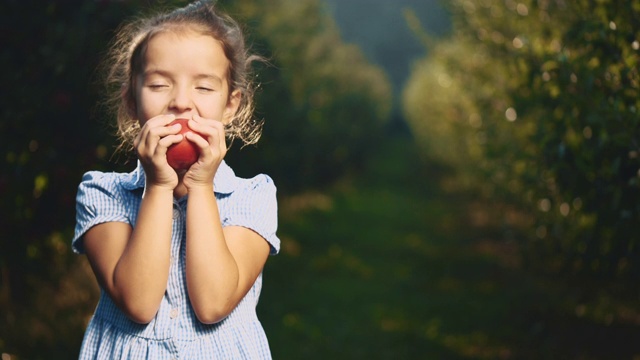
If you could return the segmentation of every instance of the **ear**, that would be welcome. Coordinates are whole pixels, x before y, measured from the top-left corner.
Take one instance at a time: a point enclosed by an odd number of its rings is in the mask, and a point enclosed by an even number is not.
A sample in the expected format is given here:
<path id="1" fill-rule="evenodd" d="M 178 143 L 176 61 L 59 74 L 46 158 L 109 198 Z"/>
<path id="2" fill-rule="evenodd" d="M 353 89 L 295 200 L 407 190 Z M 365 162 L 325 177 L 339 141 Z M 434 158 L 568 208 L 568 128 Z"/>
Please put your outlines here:
<path id="1" fill-rule="evenodd" d="M 242 95 L 241 90 L 237 89 L 232 91 L 228 98 L 223 115 L 223 123 L 226 124 L 230 123 L 237 111 L 239 107 L 241 100 Z"/>

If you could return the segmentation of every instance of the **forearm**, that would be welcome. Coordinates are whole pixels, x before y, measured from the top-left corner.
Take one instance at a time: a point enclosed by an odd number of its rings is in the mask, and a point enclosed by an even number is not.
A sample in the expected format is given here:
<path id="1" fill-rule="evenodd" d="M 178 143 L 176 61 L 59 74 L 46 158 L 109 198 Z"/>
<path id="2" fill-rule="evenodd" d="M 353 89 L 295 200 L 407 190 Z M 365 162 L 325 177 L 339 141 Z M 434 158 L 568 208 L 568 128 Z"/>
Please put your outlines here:
<path id="1" fill-rule="evenodd" d="M 166 288 L 169 273 L 172 226 L 172 214 L 173 192 L 169 189 L 150 187 L 146 189 L 139 211 L 137 221 L 127 245 L 114 270 L 113 277 L 113 285 L 118 293 L 121 306 L 135 320 L 141 322 L 148 322 L 155 316 Z"/>
<path id="2" fill-rule="evenodd" d="M 189 296 L 194 310 L 200 321 L 207 323 L 219 322 L 230 313 L 237 304 L 238 300 L 239 268 L 226 242 L 214 193 L 212 188 L 204 187 L 190 190 L 187 213 L 186 273 Z"/>

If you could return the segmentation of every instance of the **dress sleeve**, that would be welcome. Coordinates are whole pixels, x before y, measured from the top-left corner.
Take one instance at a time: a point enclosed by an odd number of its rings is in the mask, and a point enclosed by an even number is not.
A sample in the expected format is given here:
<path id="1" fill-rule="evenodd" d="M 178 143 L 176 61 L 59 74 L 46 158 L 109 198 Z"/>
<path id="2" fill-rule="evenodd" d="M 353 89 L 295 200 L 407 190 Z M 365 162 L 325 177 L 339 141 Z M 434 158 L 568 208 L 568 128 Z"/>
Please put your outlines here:
<path id="1" fill-rule="evenodd" d="M 111 175 L 93 171 L 85 174 L 78 188 L 76 199 L 76 221 L 75 232 L 72 242 L 72 248 L 74 252 L 80 254 L 84 253 L 84 248 L 82 238 L 85 233 L 92 227 L 98 224 L 108 222 L 130 222 L 126 214 L 124 207 L 117 194 L 117 182 Z"/>
<path id="2" fill-rule="evenodd" d="M 232 225 L 245 227 L 254 231 L 265 239 L 269 244 L 271 249 L 270 254 L 274 255 L 278 253 L 280 249 L 280 239 L 276 236 L 277 224 L 277 207 L 276 188 L 271 178 L 266 175 L 261 175 L 249 180 L 246 187 L 239 191 L 234 192 L 232 196 L 233 200 L 230 205 L 229 213 L 224 225 Z"/>

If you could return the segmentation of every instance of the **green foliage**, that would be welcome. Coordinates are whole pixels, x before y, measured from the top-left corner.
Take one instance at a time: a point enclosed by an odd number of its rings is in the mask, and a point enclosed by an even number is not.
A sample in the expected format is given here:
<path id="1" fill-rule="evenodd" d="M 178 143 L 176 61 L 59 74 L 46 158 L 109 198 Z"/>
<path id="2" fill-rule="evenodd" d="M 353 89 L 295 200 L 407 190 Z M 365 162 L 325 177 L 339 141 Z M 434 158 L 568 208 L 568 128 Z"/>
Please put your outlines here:
<path id="1" fill-rule="evenodd" d="M 285 190 L 297 190 L 314 186 L 323 186 L 349 171 L 358 168 L 380 141 L 383 127 L 389 117 L 392 100 L 391 86 L 381 69 L 367 62 L 358 47 L 342 42 L 335 24 L 317 0 L 296 1 L 282 0 L 278 1 L 256 1 L 249 4 L 234 2 L 228 11 L 239 14 L 251 27 L 252 41 L 256 50 L 262 49 L 271 64 L 259 72 L 259 80 L 264 89 L 259 95 L 258 112 L 265 120 L 264 135 L 256 149 L 246 148 L 230 154 L 231 162 L 242 172 L 250 173 L 250 169 L 263 169 L 274 177 L 279 187 Z"/>
<path id="2" fill-rule="evenodd" d="M 0 352 L 19 352 L 25 357 L 34 359 L 44 356 L 38 349 L 48 349 L 55 354 L 75 354 L 82 339 L 76 335 L 85 327 L 86 313 L 95 306 L 90 300 L 95 292 L 95 286 L 77 273 L 69 272 L 81 265 L 70 251 L 69 242 L 73 231 L 75 191 L 82 173 L 91 167 L 100 168 L 106 164 L 106 149 L 110 146 L 104 135 L 104 125 L 93 113 L 97 99 L 93 78 L 93 71 L 106 44 L 108 32 L 125 10 L 124 6 L 107 6 L 98 2 L 69 3 L 65 2 L 9 1 L 3 3 L 0 13 L 3 50 L 0 62 L 2 67 L 1 80 L 5 87 L 2 100 L 0 128 L 3 137 L 0 146 L 0 228 L 2 232 L 0 239 Z"/>
<path id="3" fill-rule="evenodd" d="M 640 235 L 634 229 L 640 222 L 640 179 L 639 74 L 640 1 L 536 1 L 460 0 L 451 2 L 454 24 L 454 36 L 435 44 L 428 58 L 417 64 L 404 94 L 405 111 L 414 132 L 424 145 L 425 154 L 453 166 L 460 171 L 456 183 L 484 194 L 517 204 L 534 219 L 531 229 L 531 265 L 554 270 L 636 278 L 640 275 Z"/>

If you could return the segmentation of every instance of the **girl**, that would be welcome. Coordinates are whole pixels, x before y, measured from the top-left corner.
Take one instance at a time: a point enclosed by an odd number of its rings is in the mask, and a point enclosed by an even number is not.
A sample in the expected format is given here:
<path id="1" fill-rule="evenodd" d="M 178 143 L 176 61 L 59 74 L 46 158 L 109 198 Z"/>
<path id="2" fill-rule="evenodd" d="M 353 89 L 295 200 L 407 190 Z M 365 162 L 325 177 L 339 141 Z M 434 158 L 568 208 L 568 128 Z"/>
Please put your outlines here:
<path id="1" fill-rule="evenodd" d="M 239 26 L 207 1 L 199 1 L 176 11 L 137 21 L 122 28 L 112 49 L 114 61 L 109 78 L 118 85 L 118 129 L 124 145 L 134 149 L 138 159 L 137 169 L 130 173 L 89 172 L 82 178 L 77 197 L 77 225 L 72 243 L 74 251 L 86 254 L 101 288 L 99 303 L 86 332 L 80 355 L 80 359 L 262 359 L 271 357 L 268 343 L 255 311 L 262 284 L 262 269 L 269 255 L 278 253 L 276 189 L 269 176 L 260 175 L 250 179 L 239 179 L 223 160 L 227 149 L 225 138 L 254 143 L 261 132 L 259 126 L 252 118 L 252 88 L 248 82 L 248 63 L 254 58 L 247 54 Z M 166 154 L 169 147 L 184 140 L 194 144 L 199 154 L 196 162 L 185 170 L 175 170 L 168 163 Z M 177 118 L 188 119 L 188 131 L 182 135 L 180 124 L 170 125 Z"/>

